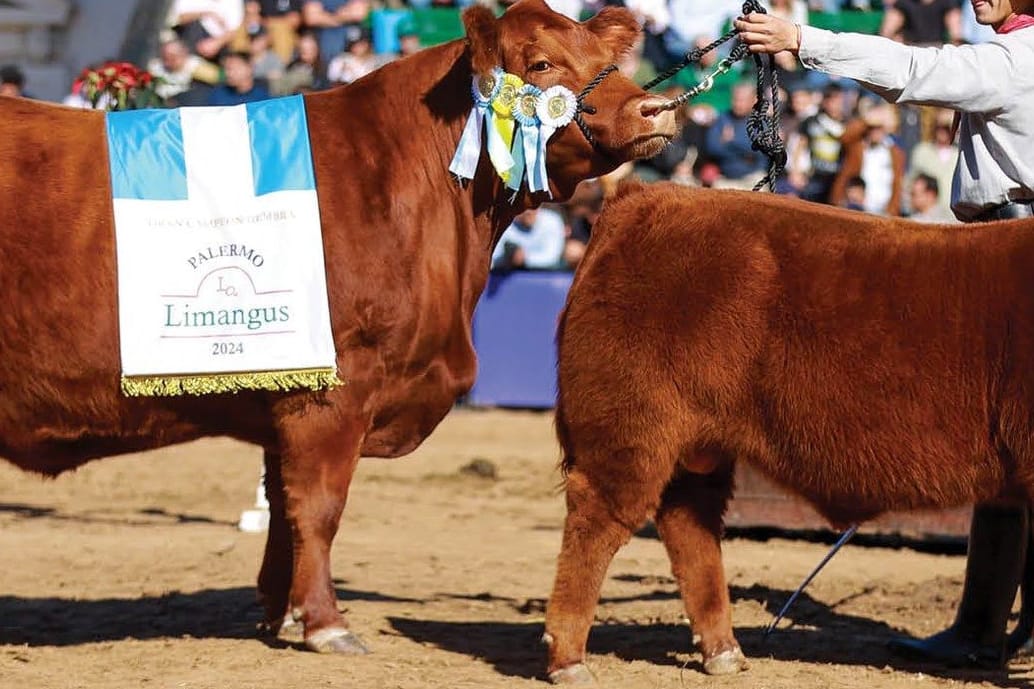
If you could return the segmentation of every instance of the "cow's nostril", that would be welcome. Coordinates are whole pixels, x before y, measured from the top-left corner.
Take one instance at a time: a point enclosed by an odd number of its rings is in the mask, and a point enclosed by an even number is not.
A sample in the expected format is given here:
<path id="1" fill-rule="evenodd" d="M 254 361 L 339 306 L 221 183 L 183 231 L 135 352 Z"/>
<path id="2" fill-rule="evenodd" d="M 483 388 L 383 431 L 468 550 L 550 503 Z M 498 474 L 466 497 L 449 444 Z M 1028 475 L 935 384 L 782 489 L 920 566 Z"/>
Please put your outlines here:
<path id="1" fill-rule="evenodd" d="M 665 111 L 665 106 L 669 103 L 668 99 L 659 96 L 649 95 L 642 100 L 639 107 L 641 115 L 645 117 L 654 117 L 659 115 Z"/>

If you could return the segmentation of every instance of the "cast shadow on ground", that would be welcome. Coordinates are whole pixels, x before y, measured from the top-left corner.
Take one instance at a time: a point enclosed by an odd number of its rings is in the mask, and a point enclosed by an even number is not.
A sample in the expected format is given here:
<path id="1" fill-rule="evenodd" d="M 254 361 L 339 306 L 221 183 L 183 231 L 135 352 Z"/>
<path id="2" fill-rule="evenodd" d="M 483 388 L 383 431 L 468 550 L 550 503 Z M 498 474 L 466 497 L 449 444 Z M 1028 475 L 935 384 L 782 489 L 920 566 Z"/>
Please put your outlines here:
<path id="1" fill-rule="evenodd" d="M 210 517 L 169 511 L 160 507 L 141 508 L 134 513 L 139 517 L 126 517 L 121 514 L 115 515 L 100 513 L 64 513 L 50 507 L 41 507 L 19 503 L 0 503 L 0 515 L 11 515 L 17 520 L 40 519 L 83 524 L 110 524 L 124 526 L 134 526 L 151 527 L 161 524 L 181 524 L 196 523 L 236 527 L 236 522 L 214 519 Z"/>
<path id="2" fill-rule="evenodd" d="M 88 600 L 55 597 L 39 598 L 0 596 L 0 645 L 67 646 L 127 639 L 144 640 L 172 637 L 235 639 L 254 639 L 263 617 L 254 586 L 186 592 L 173 592 L 158 596 Z M 414 603 L 409 599 L 344 588 L 339 585 L 336 590 L 339 602 L 361 601 Z M 267 642 L 275 647 L 284 645 L 271 638 Z"/>
<path id="3" fill-rule="evenodd" d="M 892 669 L 967 682 L 988 682 L 1000 687 L 1034 687 L 1030 679 L 1010 676 L 1008 672 L 947 668 L 908 661 L 891 654 L 886 647 L 887 640 L 904 632 L 877 620 L 835 612 L 836 607 L 818 601 L 803 593 L 778 630 L 765 639 L 765 627 L 735 627 L 735 633 L 748 658 L 770 658 L 778 660 Z M 389 617 L 388 624 L 399 634 L 414 641 L 481 660 L 493 666 L 500 674 L 529 679 L 543 679 L 545 649 L 540 642 L 543 631 L 542 622 L 472 622 Z M 680 624 L 613 622 L 597 622 L 591 631 L 588 648 L 591 655 L 612 655 L 626 661 L 640 660 L 704 675 L 698 653 L 691 652 L 689 630 Z M 733 600 L 755 600 L 774 616 L 792 592 L 758 585 L 730 588 Z M 523 601 L 501 598 L 495 601 L 511 606 L 515 611 L 540 616 L 545 602 L 540 600 Z M 677 604 L 677 593 L 657 590 L 644 594 L 649 601 L 667 597 Z M 600 603 L 621 602 L 630 598 L 605 598 Z M 484 593 L 473 597 L 488 601 Z"/>

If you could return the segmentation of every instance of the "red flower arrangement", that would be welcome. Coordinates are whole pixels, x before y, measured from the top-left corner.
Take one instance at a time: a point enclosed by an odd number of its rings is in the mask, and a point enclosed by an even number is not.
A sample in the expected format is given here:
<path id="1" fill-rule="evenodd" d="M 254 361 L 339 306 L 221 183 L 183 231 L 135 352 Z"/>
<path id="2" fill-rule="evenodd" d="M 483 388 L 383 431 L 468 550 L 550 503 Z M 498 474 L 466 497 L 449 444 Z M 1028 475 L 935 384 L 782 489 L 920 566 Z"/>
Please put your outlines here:
<path id="1" fill-rule="evenodd" d="M 93 108 L 101 108 L 109 110 L 122 110 L 164 106 L 164 100 L 157 94 L 156 89 L 161 80 L 146 70 L 138 68 L 131 63 L 110 61 L 98 66 L 85 68 L 73 84 L 72 90 L 87 100 Z"/>

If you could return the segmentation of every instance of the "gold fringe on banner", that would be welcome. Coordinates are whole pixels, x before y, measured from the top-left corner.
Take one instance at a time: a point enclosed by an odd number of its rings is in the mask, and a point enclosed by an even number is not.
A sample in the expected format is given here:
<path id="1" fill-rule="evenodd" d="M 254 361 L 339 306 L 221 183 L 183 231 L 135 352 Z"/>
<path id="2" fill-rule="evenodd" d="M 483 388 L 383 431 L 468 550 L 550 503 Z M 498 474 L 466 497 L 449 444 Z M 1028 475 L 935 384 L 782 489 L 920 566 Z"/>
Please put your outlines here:
<path id="1" fill-rule="evenodd" d="M 333 368 L 318 368 L 281 371 L 186 375 L 121 377 L 121 388 L 124 395 L 132 397 L 147 396 L 168 396 L 234 393 L 246 390 L 286 391 L 295 389 L 326 390 L 342 384 Z"/>

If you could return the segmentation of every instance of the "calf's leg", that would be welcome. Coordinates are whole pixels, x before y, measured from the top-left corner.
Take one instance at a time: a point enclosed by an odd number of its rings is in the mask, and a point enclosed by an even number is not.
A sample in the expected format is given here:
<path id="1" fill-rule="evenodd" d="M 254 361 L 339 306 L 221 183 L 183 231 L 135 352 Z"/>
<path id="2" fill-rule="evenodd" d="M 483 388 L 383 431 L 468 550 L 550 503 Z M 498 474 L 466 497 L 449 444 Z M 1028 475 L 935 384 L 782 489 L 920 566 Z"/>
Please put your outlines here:
<path id="1" fill-rule="evenodd" d="M 686 611 L 703 657 L 703 668 L 709 674 L 716 675 L 736 673 L 747 668 L 747 662 L 733 634 L 729 593 L 724 575 L 720 544 L 723 514 L 732 489 L 732 464 L 725 464 L 709 475 L 680 474 L 665 489 L 656 517 L 657 528 L 671 561 L 673 575 L 678 583 Z"/>
<path id="2" fill-rule="evenodd" d="M 667 465 L 633 453 L 621 453 L 620 458 L 608 463 L 612 469 L 605 471 L 589 457 L 581 457 L 568 476 L 566 484 L 567 513 L 554 586 L 547 608 L 544 639 L 548 646 L 548 675 L 553 683 L 590 683 L 593 677 L 585 665 L 586 643 L 606 572 L 615 554 L 656 509 L 674 461 Z M 615 475 L 613 467 L 621 467 L 619 476 Z"/>
<path id="3" fill-rule="evenodd" d="M 303 413 L 282 421 L 279 430 L 281 445 L 280 474 L 282 478 L 286 521 L 290 528 L 291 560 L 292 569 L 287 604 L 289 620 L 303 624 L 305 644 L 318 652 L 364 653 L 368 650 L 358 637 L 349 630 L 345 618 L 339 613 L 330 568 L 330 551 L 347 498 L 349 488 L 358 460 L 363 427 L 360 423 L 340 419 L 336 407 L 328 404 L 320 407 L 308 406 Z"/>

